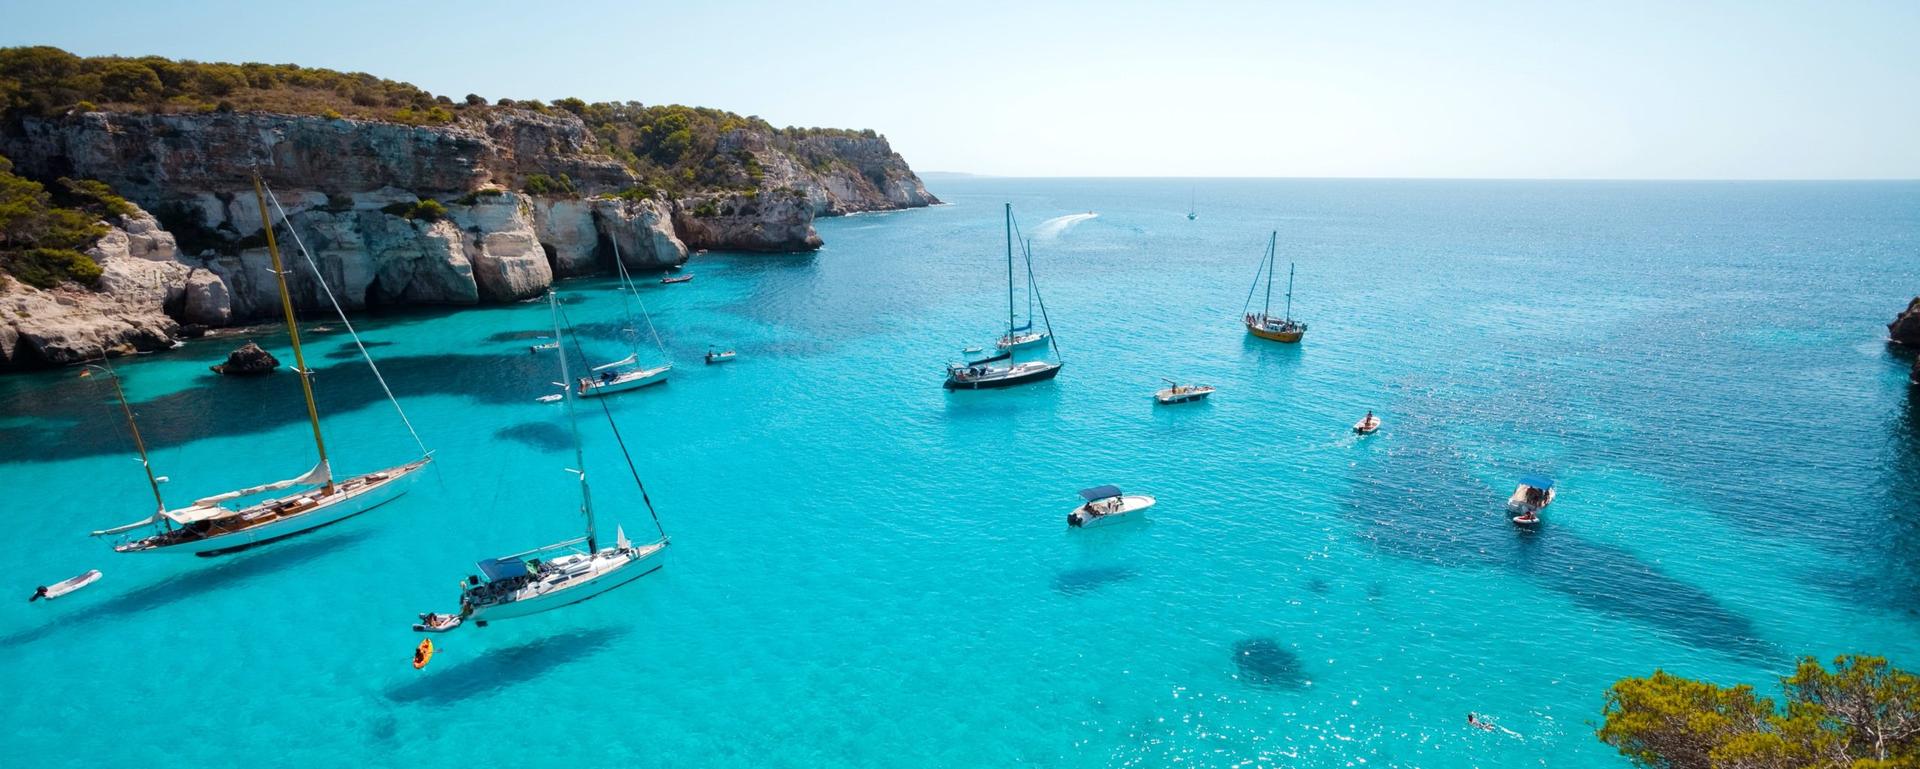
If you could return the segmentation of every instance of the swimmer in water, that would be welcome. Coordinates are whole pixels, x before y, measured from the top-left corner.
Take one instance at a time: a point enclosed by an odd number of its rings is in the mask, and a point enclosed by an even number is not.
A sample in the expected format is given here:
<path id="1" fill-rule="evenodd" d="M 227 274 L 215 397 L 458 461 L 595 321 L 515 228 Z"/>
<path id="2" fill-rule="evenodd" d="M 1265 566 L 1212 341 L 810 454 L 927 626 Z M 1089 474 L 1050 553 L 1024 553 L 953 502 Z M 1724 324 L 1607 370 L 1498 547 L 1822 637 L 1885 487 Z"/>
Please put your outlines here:
<path id="1" fill-rule="evenodd" d="M 1491 731 L 1496 728 L 1493 724 L 1478 717 L 1477 713 L 1470 712 L 1467 719 L 1468 723 L 1483 730 Z"/>

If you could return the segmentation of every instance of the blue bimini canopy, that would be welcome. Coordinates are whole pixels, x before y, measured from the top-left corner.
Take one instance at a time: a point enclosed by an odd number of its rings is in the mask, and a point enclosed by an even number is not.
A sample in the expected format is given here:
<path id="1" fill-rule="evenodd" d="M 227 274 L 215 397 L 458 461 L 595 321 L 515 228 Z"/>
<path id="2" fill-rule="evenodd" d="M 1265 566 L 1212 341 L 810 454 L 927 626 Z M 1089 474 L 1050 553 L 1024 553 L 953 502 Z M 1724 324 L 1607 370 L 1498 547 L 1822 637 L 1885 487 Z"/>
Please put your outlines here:
<path id="1" fill-rule="evenodd" d="M 1121 496 L 1122 492 L 1117 486 L 1111 485 L 1104 485 L 1087 489 L 1078 492 L 1086 501 L 1092 501 Z"/>
<path id="2" fill-rule="evenodd" d="M 1520 478 L 1521 484 L 1545 491 L 1553 488 L 1554 484 L 1553 479 L 1542 476 L 1533 475 Z"/>
<path id="3" fill-rule="evenodd" d="M 479 568 L 489 581 L 497 581 L 528 575 L 528 570 L 525 561 L 520 559 L 487 559 L 478 563 Z"/>

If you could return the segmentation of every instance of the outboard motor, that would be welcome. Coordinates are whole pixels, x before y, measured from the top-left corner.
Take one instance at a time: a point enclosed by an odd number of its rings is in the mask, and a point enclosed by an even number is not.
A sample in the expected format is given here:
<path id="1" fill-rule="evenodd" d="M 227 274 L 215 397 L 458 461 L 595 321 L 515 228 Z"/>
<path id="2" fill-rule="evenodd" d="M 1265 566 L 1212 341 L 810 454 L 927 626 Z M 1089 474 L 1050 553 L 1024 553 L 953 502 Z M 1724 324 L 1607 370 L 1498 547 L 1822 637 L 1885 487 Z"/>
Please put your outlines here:
<path id="1" fill-rule="evenodd" d="M 1081 515 L 1078 511 L 1076 511 L 1069 514 L 1068 521 L 1070 527 L 1080 527 L 1083 521 Z"/>

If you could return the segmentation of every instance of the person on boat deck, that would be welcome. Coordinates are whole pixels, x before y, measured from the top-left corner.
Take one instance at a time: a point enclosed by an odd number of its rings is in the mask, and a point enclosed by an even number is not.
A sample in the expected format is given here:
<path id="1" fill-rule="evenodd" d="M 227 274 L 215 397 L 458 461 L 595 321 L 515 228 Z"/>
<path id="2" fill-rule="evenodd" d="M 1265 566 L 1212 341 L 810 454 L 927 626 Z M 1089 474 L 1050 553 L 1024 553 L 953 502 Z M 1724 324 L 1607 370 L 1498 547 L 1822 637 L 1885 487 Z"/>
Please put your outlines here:
<path id="1" fill-rule="evenodd" d="M 38 600 L 47 596 L 48 590 L 47 586 L 39 586 L 33 595 L 29 599 L 29 603 Z"/>
<path id="2" fill-rule="evenodd" d="M 610 384 L 615 380 L 615 373 L 611 371 L 605 371 L 601 373 L 602 382 Z"/>

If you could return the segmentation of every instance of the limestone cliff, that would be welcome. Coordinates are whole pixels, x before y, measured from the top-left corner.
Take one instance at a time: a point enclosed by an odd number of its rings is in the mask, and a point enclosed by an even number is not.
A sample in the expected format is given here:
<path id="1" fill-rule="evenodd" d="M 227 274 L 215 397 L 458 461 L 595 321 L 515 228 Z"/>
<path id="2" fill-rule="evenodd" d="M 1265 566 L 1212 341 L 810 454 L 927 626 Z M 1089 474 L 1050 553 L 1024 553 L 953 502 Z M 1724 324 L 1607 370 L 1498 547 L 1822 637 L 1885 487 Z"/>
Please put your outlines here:
<path id="1" fill-rule="evenodd" d="M 350 311 L 373 306 L 505 302 L 537 296 L 556 278 L 607 272 L 616 252 L 632 269 L 659 269 L 683 263 L 692 249 L 808 250 L 820 247 L 814 217 L 937 204 L 887 139 L 869 131 L 775 128 L 761 120 L 714 110 L 620 104 L 453 101 L 398 83 L 285 65 L 238 65 L 75 57 L 55 49 L 0 49 L 0 81 L 20 84 L 14 106 L 0 114 L 0 150 L 20 176 L 46 183 L 62 178 L 100 181 L 144 211 L 115 222 L 90 253 L 104 271 L 98 286 L 39 289 L 10 280 L 0 290 L 0 369 L 69 363 L 108 351 L 167 347 L 183 325 L 218 326 L 274 317 L 279 303 L 251 181 L 257 172 L 285 208 L 285 223 L 277 225 L 294 303 L 304 311 L 328 309 L 294 242 L 307 246 L 336 298 Z M 103 67 L 119 72 L 137 65 L 173 74 L 144 96 L 121 92 L 87 73 Z M 196 103 L 216 81 L 224 101 Z"/>
<path id="2" fill-rule="evenodd" d="M 1920 297 L 1916 297 L 1910 303 L 1888 326 L 1890 342 L 1920 350 Z"/>

